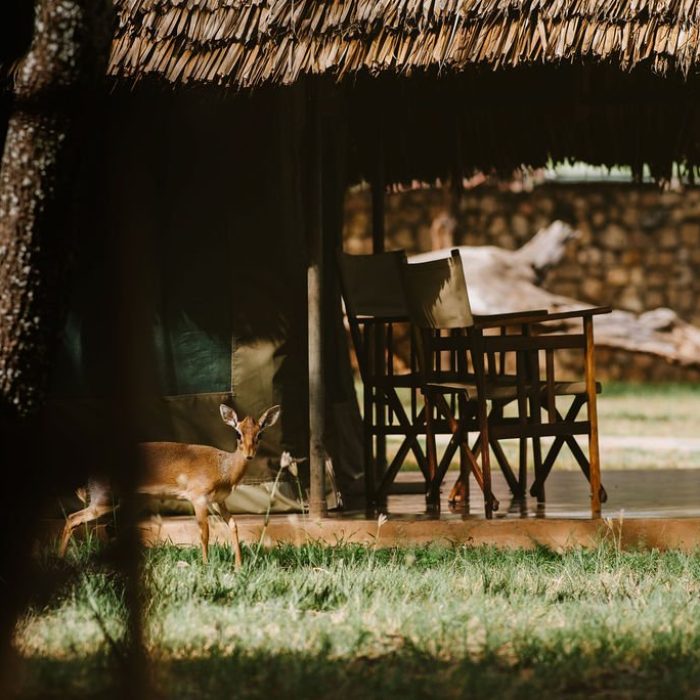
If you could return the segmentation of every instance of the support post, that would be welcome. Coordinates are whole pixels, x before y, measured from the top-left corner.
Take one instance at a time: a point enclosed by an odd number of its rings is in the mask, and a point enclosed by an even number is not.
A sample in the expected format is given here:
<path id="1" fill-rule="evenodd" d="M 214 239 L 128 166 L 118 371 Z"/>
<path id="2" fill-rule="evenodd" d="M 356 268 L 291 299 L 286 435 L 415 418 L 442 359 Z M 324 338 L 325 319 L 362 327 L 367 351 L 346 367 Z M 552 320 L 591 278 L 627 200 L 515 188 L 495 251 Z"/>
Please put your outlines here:
<path id="1" fill-rule="evenodd" d="M 591 514 L 593 519 L 601 518 L 601 481 L 598 433 L 597 397 L 595 374 L 595 349 L 593 331 L 593 317 L 585 316 L 583 321 L 586 346 L 585 351 L 585 374 L 589 428 L 589 455 L 591 499 Z"/>
<path id="2" fill-rule="evenodd" d="M 310 156 L 309 181 L 309 260 L 307 274 L 308 314 L 308 364 L 309 386 L 309 438 L 310 482 L 309 513 L 312 518 L 322 518 L 326 513 L 325 482 L 325 463 L 326 455 L 324 445 L 325 421 L 325 403 L 322 320 L 323 316 L 323 230 L 322 127 L 320 111 L 319 86 L 312 83 L 309 103 L 310 117 L 310 142 L 308 152 Z"/>

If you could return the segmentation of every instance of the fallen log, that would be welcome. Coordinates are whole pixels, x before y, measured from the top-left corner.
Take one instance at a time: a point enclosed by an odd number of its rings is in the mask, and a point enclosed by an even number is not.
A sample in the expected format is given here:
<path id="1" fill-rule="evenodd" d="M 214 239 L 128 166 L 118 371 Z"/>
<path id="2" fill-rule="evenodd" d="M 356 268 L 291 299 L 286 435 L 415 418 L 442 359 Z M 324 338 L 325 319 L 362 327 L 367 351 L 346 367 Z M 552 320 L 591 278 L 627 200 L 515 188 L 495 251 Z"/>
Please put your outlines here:
<path id="1" fill-rule="evenodd" d="M 550 292 L 542 287 L 546 272 L 561 261 L 564 256 L 567 242 L 579 234 L 571 227 L 562 221 L 557 221 L 541 230 L 521 248 L 512 251 L 494 246 L 457 246 L 463 261 L 472 309 L 475 314 L 492 314 L 544 308 L 554 312 L 586 308 L 590 305 L 575 299 Z M 595 338 L 597 346 L 656 356 L 670 363 L 690 368 L 700 368 L 700 328 L 684 321 L 671 309 L 662 307 L 640 313 L 614 309 L 611 314 L 595 317 Z M 452 249 L 445 248 L 410 257 L 411 261 L 418 262 L 447 257 Z M 543 332 L 579 330 L 580 322 L 575 320 L 543 326 Z"/>

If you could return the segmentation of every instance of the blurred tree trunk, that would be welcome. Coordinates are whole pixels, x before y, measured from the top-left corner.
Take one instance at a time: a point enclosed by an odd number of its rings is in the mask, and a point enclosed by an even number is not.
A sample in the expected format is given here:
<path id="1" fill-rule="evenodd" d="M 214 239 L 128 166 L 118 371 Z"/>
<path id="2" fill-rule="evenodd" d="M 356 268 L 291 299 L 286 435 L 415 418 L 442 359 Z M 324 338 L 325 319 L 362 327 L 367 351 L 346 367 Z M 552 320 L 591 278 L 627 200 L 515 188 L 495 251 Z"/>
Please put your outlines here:
<path id="1" fill-rule="evenodd" d="M 46 388 L 50 359 L 61 319 L 62 283 L 70 253 L 71 186 L 78 161 L 78 116 L 85 113 L 84 102 L 97 77 L 104 76 L 112 29 L 108 0 L 39 0 L 36 4 L 36 32 L 29 52 L 13 69 L 14 95 L 0 170 L 0 353 L 0 413 L 6 416 L 26 416 L 35 411 Z"/>
<path id="2" fill-rule="evenodd" d="M 0 171 L 0 440 L 5 498 L 0 525 L 5 535 L 0 550 L 0 579 L 3 583 L 3 603 L 0 607 L 0 659 L 3 663 L 0 693 L 3 697 L 13 671 L 8 662 L 14 619 L 28 591 L 27 563 L 34 531 L 52 466 L 39 458 L 36 446 L 35 419 L 47 389 L 51 359 L 61 325 L 66 274 L 71 253 L 71 219 L 73 179 L 77 171 L 79 146 L 96 92 L 104 79 L 113 29 L 111 0 L 37 0 L 34 6 L 34 33 L 29 51 L 20 58 L 22 41 L 1 55 L 0 70 L 8 71 L 8 61 L 13 61 L 10 75 L 13 93 Z M 6 36 L 19 36 L 27 15 L 14 12 L 16 0 L 0 8 L 0 23 Z"/>

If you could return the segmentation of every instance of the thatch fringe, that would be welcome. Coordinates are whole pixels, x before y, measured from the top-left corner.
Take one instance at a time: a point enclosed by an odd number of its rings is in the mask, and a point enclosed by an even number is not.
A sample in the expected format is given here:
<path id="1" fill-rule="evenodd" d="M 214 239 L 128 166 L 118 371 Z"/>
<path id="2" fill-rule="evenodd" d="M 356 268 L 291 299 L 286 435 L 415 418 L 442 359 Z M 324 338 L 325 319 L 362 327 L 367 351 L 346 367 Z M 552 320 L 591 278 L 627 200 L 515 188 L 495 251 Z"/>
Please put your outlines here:
<path id="1" fill-rule="evenodd" d="M 459 71 L 471 64 L 496 68 L 584 61 L 616 63 L 625 71 L 642 64 L 657 74 L 676 72 L 684 76 L 697 72 L 700 65 L 700 0 L 116 0 L 119 20 L 110 67 L 111 75 L 132 80 L 155 75 L 175 83 L 206 82 L 242 87 L 293 83 L 303 74 L 331 74 L 339 78 L 358 72 L 408 74 L 419 68 Z"/>

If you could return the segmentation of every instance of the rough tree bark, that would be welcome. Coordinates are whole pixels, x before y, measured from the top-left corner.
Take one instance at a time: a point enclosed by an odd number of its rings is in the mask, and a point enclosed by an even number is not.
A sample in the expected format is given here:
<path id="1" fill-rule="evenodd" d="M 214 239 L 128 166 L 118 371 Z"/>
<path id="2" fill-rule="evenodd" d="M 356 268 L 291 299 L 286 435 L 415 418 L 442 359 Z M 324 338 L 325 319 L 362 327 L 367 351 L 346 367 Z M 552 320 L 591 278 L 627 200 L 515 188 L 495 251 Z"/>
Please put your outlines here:
<path id="1" fill-rule="evenodd" d="M 71 182 L 77 163 L 79 126 L 77 116 L 82 113 L 82 97 L 98 76 L 104 75 L 111 37 L 110 3 L 105 0 L 42 0 L 36 4 L 36 29 L 30 51 L 15 68 L 13 75 L 14 98 L 0 171 L 0 349 L 0 412 L 6 416 L 27 416 L 37 409 L 46 386 L 51 354 L 61 319 L 61 285 L 70 249 Z"/>
<path id="2" fill-rule="evenodd" d="M 54 345 L 60 328 L 65 275 L 70 257 L 72 180 L 77 168 L 82 125 L 89 119 L 88 100 L 93 99 L 95 85 L 104 80 L 113 27 L 111 0 L 37 0 L 34 6 L 34 33 L 28 53 L 13 65 L 10 78 L 13 96 L 0 169 L 0 452 L 4 491 L 8 495 L 0 512 L 0 526 L 5 535 L 0 546 L 0 572 L 3 600 L 0 611 L 0 697 L 10 695 L 15 674 L 11 661 L 11 638 L 15 617 L 34 582 L 28 575 L 29 557 L 36 522 L 53 473 L 51 461 L 40 457 L 35 433 L 37 414 L 46 390 Z M 0 16 L 4 31 L 17 31 L 5 23 L 12 7 L 3 5 Z M 17 58 L 13 52 L 3 55 L 4 65 Z"/>
<path id="3" fill-rule="evenodd" d="M 527 243 L 519 249 L 511 251 L 493 246 L 459 246 L 469 287 L 470 301 L 475 314 L 486 314 L 544 308 L 554 311 L 567 311 L 590 306 L 581 301 L 549 292 L 540 286 L 547 270 L 556 265 L 564 256 L 566 243 L 578 234 L 570 226 L 557 220 L 548 227 L 540 231 Z M 700 369 L 700 329 L 684 321 L 670 308 L 658 308 L 639 314 L 616 309 L 610 314 L 595 317 L 595 337 L 597 346 L 649 354 L 663 359 L 671 363 Z M 450 248 L 411 257 L 415 262 L 448 256 Z M 573 321 L 556 328 L 550 323 L 547 328 L 552 331 L 579 328 L 581 322 Z"/>

